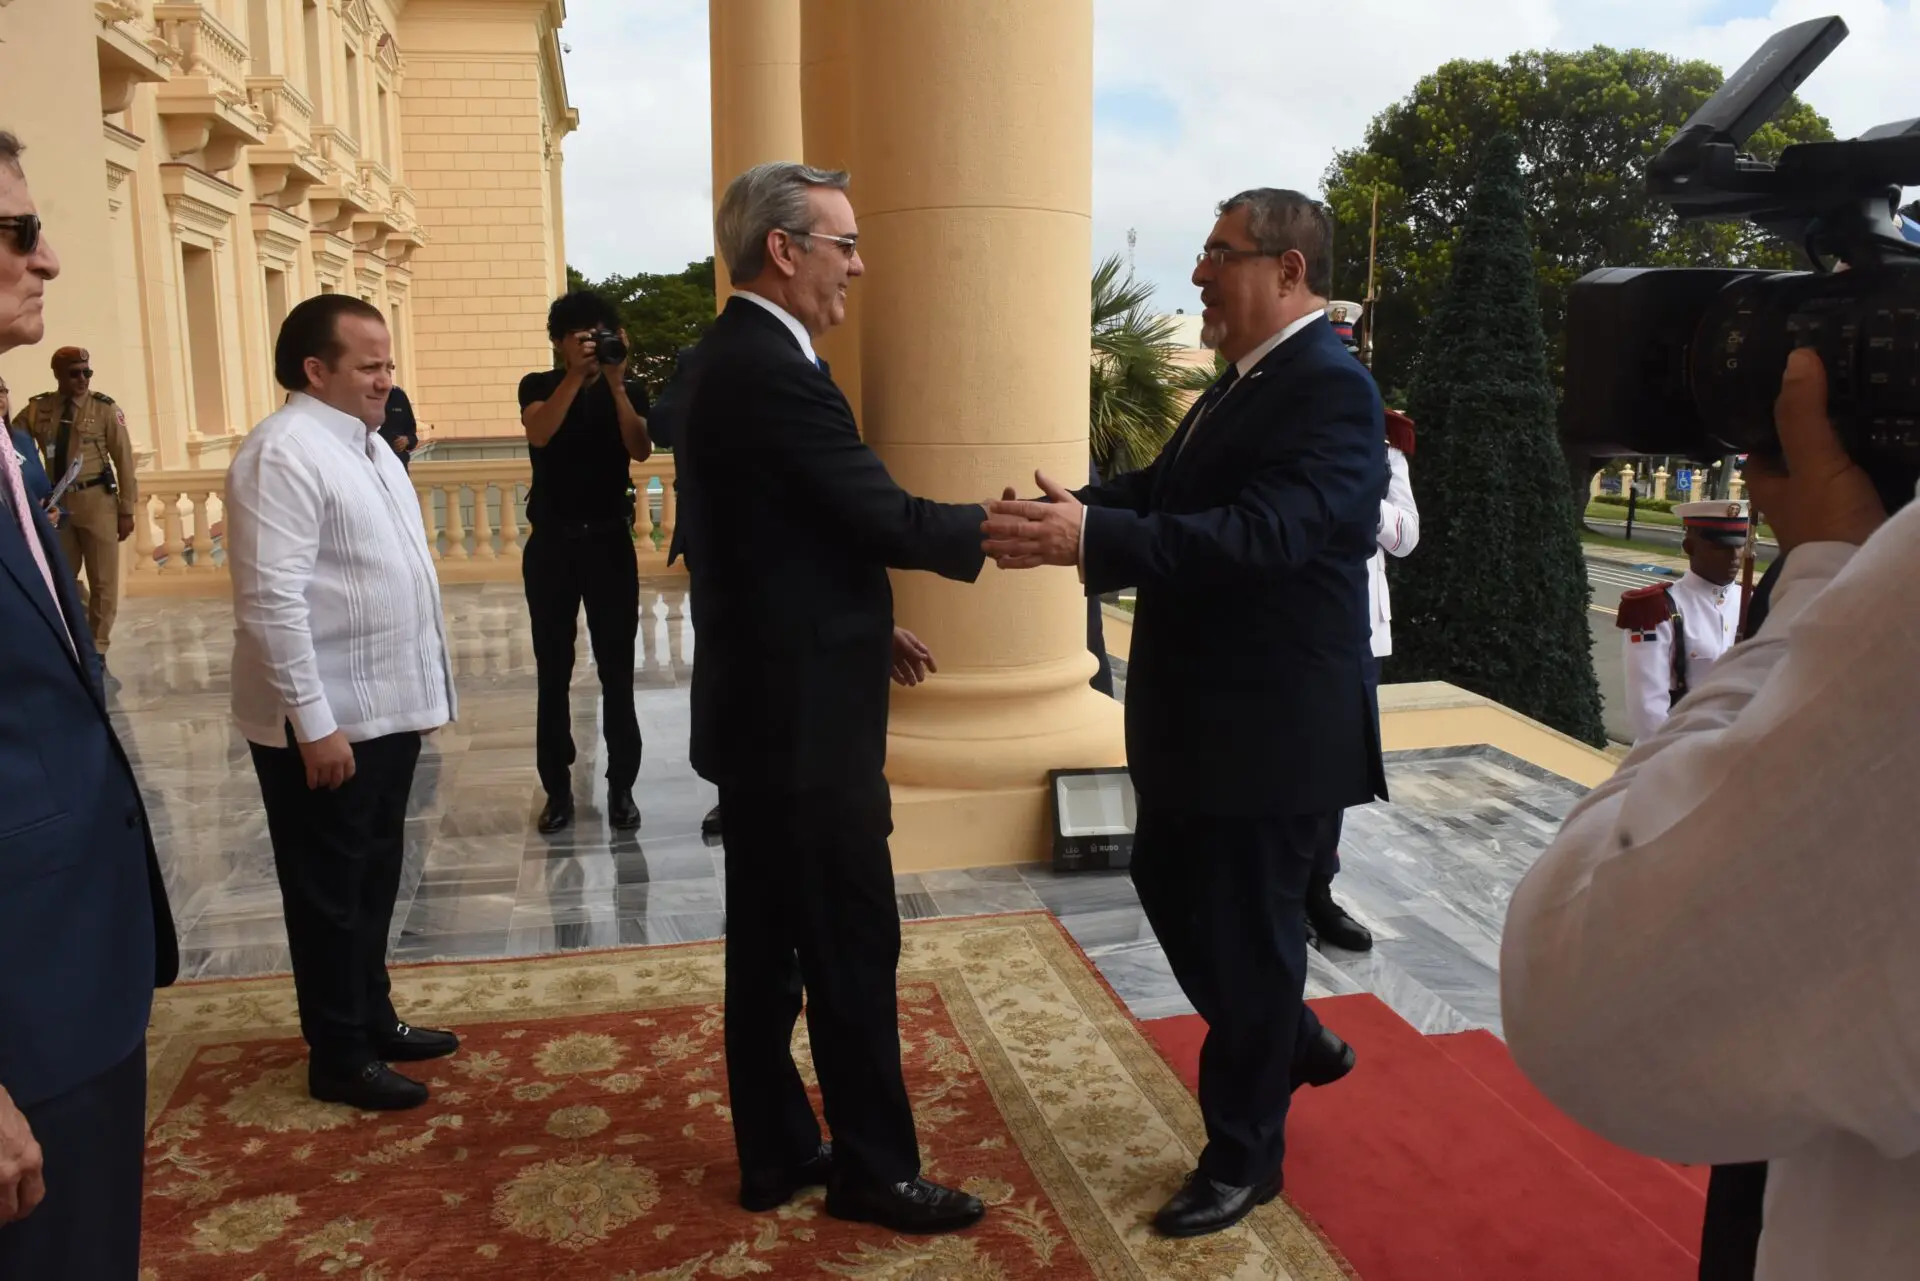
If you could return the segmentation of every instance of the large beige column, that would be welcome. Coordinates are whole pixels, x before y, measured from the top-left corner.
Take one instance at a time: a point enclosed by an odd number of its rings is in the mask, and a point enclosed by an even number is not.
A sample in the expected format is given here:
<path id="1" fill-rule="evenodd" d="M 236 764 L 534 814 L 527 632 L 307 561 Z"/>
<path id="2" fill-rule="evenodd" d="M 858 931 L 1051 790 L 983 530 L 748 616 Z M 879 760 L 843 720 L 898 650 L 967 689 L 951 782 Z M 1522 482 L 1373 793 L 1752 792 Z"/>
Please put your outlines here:
<path id="1" fill-rule="evenodd" d="M 861 194 L 857 142 L 858 113 L 852 80 L 858 32 L 853 20 L 854 0 L 801 0 L 800 73 L 805 162 L 818 168 L 850 170 L 854 178 L 850 194 L 858 212 Z M 847 397 L 858 421 L 860 414 L 860 301 L 864 291 L 857 281 L 849 292 L 845 321 L 816 345 L 830 365 L 834 379 Z"/>
<path id="2" fill-rule="evenodd" d="M 854 0 L 856 102 L 887 106 L 860 114 L 859 214 L 868 273 L 863 280 L 862 374 L 866 434 L 899 482 L 913 492 L 951 501 L 981 501 L 1010 484 L 1030 495 L 1036 467 L 1069 484 L 1083 484 L 1087 473 L 1093 0 L 976 0 L 966 5 Z M 894 692 L 887 772 L 894 785 L 895 866 L 925 868 L 1038 859 L 1048 851 L 1047 770 L 1123 763 L 1121 707 L 1088 687 L 1095 663 L 1085 646 L 1086 601 L 1072 569 L 1004 573 L 989 565 L 974 586 L 916 573 L 895 574 L 896 618 L 930 645 L 941 669 L 925 686 Z"/>
<path id="3" fill-rule="evenodd" d="M 799 73 L 800 43 L 800 0 L 709 0 L 713 187 L 715 210 L 729 182 L 749 167 L 771 161 L 800 159 L 803 150 Z M 729 292 L 724 261 L 716 251 L 716 304 L 723 308 Z"/>

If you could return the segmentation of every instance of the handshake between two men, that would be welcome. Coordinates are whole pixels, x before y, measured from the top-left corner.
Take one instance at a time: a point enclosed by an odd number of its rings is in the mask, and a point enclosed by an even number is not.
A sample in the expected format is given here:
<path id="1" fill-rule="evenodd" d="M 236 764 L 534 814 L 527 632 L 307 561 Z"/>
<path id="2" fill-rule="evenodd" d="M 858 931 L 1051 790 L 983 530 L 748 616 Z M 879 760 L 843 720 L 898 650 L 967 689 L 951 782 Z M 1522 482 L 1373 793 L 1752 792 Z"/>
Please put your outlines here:
<path id="1" fill-rule="evenodd" d="M 1021 569 L 1047 565 L 1077 565 L 1082 506 L 1078 499 L 1037 470 L 1035 478 L 1045 500 L 1019 500 L 1013 486 L 1005 488 L 1002 498 L 982 505 L 989 515 L 982 525 L 983 550 L 1001 569 Z M 939 669 L 929 649 L 913 632 L 895 626 L 890 677 L 897 684 L 908 687 L 918 685 Z"/>

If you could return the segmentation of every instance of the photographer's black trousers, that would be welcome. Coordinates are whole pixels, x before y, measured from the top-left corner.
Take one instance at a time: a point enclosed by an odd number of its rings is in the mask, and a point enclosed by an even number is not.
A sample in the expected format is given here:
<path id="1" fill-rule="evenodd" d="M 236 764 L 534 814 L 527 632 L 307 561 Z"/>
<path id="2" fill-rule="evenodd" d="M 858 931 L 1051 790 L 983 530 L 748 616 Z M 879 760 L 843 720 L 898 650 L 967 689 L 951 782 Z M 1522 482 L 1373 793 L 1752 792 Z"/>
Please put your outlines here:
<path id="1" fill-rule="evenodd" d="M 575 662 L 578 614 L 584 603 L 591 648 L 603 692 L 603 731 L 607 746 L 606 776 L 610 793 L 630 792 L 641 765 L 642 739 L 634 704 L 633 684 L 638 616 L 637 560 L 631 527 L 621 520 L 582 525 L 541 526 L 530 534 L 523 553 L 523 580 L 529 612 L 537 676 L 536 757 L 541 784 L 550 797 L 571 797 L 571 768 L 576 758 L 569 694 Z"/>

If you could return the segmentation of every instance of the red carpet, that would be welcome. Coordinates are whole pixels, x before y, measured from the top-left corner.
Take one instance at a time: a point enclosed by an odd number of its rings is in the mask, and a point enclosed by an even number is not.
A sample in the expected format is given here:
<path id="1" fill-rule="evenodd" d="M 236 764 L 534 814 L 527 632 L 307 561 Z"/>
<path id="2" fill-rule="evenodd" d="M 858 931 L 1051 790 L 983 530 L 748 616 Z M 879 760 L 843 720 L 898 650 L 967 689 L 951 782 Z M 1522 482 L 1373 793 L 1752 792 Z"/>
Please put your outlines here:
<path id="1" fill-rule="evenodd" d="M 1425 1038 L 1371 994 L 1316 1000 L 1315 1010 L 1359 1054 L 1356 1071 L 1333 1087 L 1300 1091 L 1290 1115 L 1286 1190 L 1366 1281 L 1694 1281 L 1705 1173 L 1684 1170 L 1626 1152 L 1587 1132 L 1557 1111 L 1519 1074 L 1498 1039 L 1486 1033 Z M 1149 1035 L 1192 1087 L 1205 1024 L 1195 1015 L 1145 1022 Z"/>

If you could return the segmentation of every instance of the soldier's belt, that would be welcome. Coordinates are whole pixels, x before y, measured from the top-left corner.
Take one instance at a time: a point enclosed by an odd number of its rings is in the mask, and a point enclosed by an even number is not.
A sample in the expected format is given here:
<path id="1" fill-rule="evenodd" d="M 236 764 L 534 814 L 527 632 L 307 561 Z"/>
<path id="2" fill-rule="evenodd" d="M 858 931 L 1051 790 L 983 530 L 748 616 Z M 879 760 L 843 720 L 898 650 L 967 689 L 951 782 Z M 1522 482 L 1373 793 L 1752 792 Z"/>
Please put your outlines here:
<path id="1" fill-rule="evenodd" d="M 93 478 L 75 483 L 71 488 L 70 492 L 76 492 L 86 490 L 94 487 L 111 485 L 112 478 L 106 474 L 102 474 Z"/>

